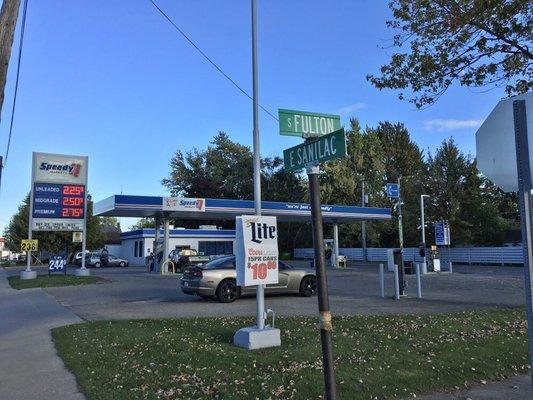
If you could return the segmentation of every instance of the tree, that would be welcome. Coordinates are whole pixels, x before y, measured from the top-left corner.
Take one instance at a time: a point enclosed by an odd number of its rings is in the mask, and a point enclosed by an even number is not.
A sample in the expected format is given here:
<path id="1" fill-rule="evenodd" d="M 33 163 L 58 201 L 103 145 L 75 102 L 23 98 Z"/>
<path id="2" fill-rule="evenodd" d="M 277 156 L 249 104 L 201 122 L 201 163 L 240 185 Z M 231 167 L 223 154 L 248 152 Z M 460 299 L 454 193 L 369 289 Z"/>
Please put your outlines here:
<path id="1" fill-rule="evenodd" d="M 381 66 L 381 76 L 368 75 L 367 79 L 380 90 L 385 88 L 402 90 L 398 96 L 402 99 L 406 96 L 403 91 L 409 88 L 412 93 L 410 101 L 420 108 L 433 103 L 457 80 L 462 86 L 475 87 L 497 87 L 505 85 L 505 90 L 508 95 L 525 93 L 533 88 L 533 2 L 526 0 L 393 0 L 389 3 L 394 19 L 387 21 L 387 26 L 398 31 L 393 40 L 393 47 L 400 48 L 409 47 L 408 51 L 393 53 L 389 64 Z"/>
<path id="2" fill-rule="evenodd" d="M 151 228 L 154 229 L 155 227 L 155 222 L 153 218 L 143 217 L 145 218 L 140 218 L 135 225 L 133 225 L 131 229 L 134 230 L 138 230 L 147 228 Z"/>
<path id="3" fill-rule="evenodd" d="M 4 231 L 7 246 L 10 250 L 20 252 L 21 239 L 28 239 L 29 206 L 30 198 L 28 194 L 23 202 L 19 207 L 17 212 L 11 219 L 9 224 Z M 77 243 L 72 243 L 72 232 L 33 232 L 33 238 L 39 240 L 39 249 L 53 253 L 57 253 L 64 250 L 71 251 L 81 250 L 81 244 Z M 105 240 L 105 236 L 101 228 L 101 222 L 99 217 L 93 216 L 93 202 L 88 198 L 87 209 L 87 242 L 86 244 L 88 249 L 97 249 L 103 247 Z"/>

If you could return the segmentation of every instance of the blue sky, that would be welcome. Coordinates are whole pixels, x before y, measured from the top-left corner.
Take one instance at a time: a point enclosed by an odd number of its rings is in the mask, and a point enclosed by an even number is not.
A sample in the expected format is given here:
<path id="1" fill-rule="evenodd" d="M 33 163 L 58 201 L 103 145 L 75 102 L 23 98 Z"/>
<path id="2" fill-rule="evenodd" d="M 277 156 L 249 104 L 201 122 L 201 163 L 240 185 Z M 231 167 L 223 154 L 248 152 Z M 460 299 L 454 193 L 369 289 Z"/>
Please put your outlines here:
<path id="1" fill-rule="evenodd" d="M 219 130 L 226 131 L 233 140 L 248 145 L 252 143 L 251 102 L 216 71 L 169 25 L 147 0 L 40 1 L 29 0 L 29 4 L 16 116 L 12 144 L 0 194 L 0 230 L 1 232 L 30 188 L 31 151 L 87 155 L 90 161 L 89 190 L 96 201 L 116 193 L 158 195 L 166 194 L 159 181 L 169 173 L 169 160 L 177 149 L 204 148 Z M 276 114 L 279 107 L 341 114 L 345 123 L 352 116 L 359 118 L 362 124 L 372 126 L 383 120 L 404 122 L 420 148 L 433 150 L 445 139 L 452 136 L 464 151 L 475 155 L 474 132 L 504 93 L 500 90 L 479 93 L 469 88 L 454 87 L 433 106 L 419 111 L 407 102 L 398 100 L 395 91 L 378 91 L 365 80 L 366 74 L 376 72 L 393 51 L 379 48 L 388 45 L 393 34 L 384 24 L 390 14 L 385 1 L 341 0 L 326 3 L 318 0 L 258 0 L 259 92 L 261 104 Z M 187 34 L 241 86 L 251 91 L 250 0 L 156 0 L 159 4 Z M 296 137 L 279 137 L 277 122 L 265 113 L 260 113 L 261 152 L 265 156 L 281 155 L 283 149 L 299 143 Z M 0 153 L 5 153 L 15 73 L 16 40 L 11 62 L 0 128 Z"/>

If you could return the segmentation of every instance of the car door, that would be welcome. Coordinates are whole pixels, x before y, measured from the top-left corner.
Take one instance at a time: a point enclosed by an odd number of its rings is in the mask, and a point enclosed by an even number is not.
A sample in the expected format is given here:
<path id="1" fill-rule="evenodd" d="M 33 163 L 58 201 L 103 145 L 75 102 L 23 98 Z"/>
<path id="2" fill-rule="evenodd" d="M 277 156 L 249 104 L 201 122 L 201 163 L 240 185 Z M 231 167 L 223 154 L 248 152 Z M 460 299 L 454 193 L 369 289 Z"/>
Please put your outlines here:
<path id="1" fill-rule="evenodd" d="M 118 261 L 117 257 L 113 255 L 109 255 L 108 258 L 108 266 L 114 267 L 118 265 Z"/>
<path id="2" fill-rule="evenodd" d="M 274 292 L 283 292 L 288 288 L 290 276 L 289 271 L 290 271 L 290 267 L 279 260 L 278 265 L 278 271 L 279 275 L 277 284 L 270 284 L 266 285 L 266 291 L 271 293 Z"/>

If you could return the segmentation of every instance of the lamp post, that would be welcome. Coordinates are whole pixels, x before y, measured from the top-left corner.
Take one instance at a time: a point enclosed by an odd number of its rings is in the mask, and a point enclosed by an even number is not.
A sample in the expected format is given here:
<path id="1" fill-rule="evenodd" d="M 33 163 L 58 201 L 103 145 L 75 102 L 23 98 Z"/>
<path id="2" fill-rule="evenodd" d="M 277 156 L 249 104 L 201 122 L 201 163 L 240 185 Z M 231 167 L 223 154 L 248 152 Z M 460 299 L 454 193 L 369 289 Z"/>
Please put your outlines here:
<path id="1" fill-rule="evenodd" d="M 425 224 L 424 203 L 424 198 L 427 197 L 429 198 L 430 196 L 425 194 L 421 194 L 420 197 L 421 222 L 421 232 L 422 244 L 424 251 L 423 260 L 421 270 L 424 274 L 427 270 L 426 247 L 425 238 Z"/>

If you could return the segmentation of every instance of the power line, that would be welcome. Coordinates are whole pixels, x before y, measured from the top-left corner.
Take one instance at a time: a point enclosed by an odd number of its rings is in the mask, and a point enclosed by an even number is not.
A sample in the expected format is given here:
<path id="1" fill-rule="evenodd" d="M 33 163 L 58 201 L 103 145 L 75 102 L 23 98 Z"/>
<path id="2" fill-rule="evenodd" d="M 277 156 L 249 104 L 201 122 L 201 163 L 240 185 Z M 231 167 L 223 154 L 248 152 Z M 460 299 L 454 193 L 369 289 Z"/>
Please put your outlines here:
<path id="1" fill-rule="evenodd" d="M 11 141 L 13 129 L 14 119 L 16 107 L 18 90 L 20 74 L 20 69 L 22 57 L 22 50 L 23 46 L 27 12 L 28 0 L 24 0 L 23 7 L 23 11 L 21 25 L 20 40 L 17 59 L 17 64 L 16 77 L 12 107 L 10 121 L 7 146 L 5 156 L 3 161 L 3 165 L 0 164 L 0 189 L 1 187 L 1 182 L 2 170 L 7 164 Z"/>
<path id="2" fill-rule="evenodd" d="M 21 24 L 21 30 L 17 61 L 17 66 L 15 86 L 14 93 L 10 123 L 7 147 L 4 162 L 4 168 L 7 163 L 10 147 L 12 135 L 14 119 L 16 107 L 18 90 L 20 73 L 20 69 L 22 56 L 22 52 L 24 37 L 27 10 L 28 0 L 24 0 L 23 7 L 23 12 Z"/>
<path id="3" fill-rule="evenodd" d="M 183 30 L 179 28 L 167 14 L 156 4 L 154 0 L 149 0 L 152 4 L 165 19 L 187 40 L 208 62 L 221 74 L 229 81 L 242 93 L 251 100 L 253 100 L 252 96 L 249 94 L 228 75 L 194 42 L 192 40 Z M 274 115 L 267 109 L 260 105 L 258 106 L 267 114 L 273 118 L 278 122 L 278 118 Z"/>

